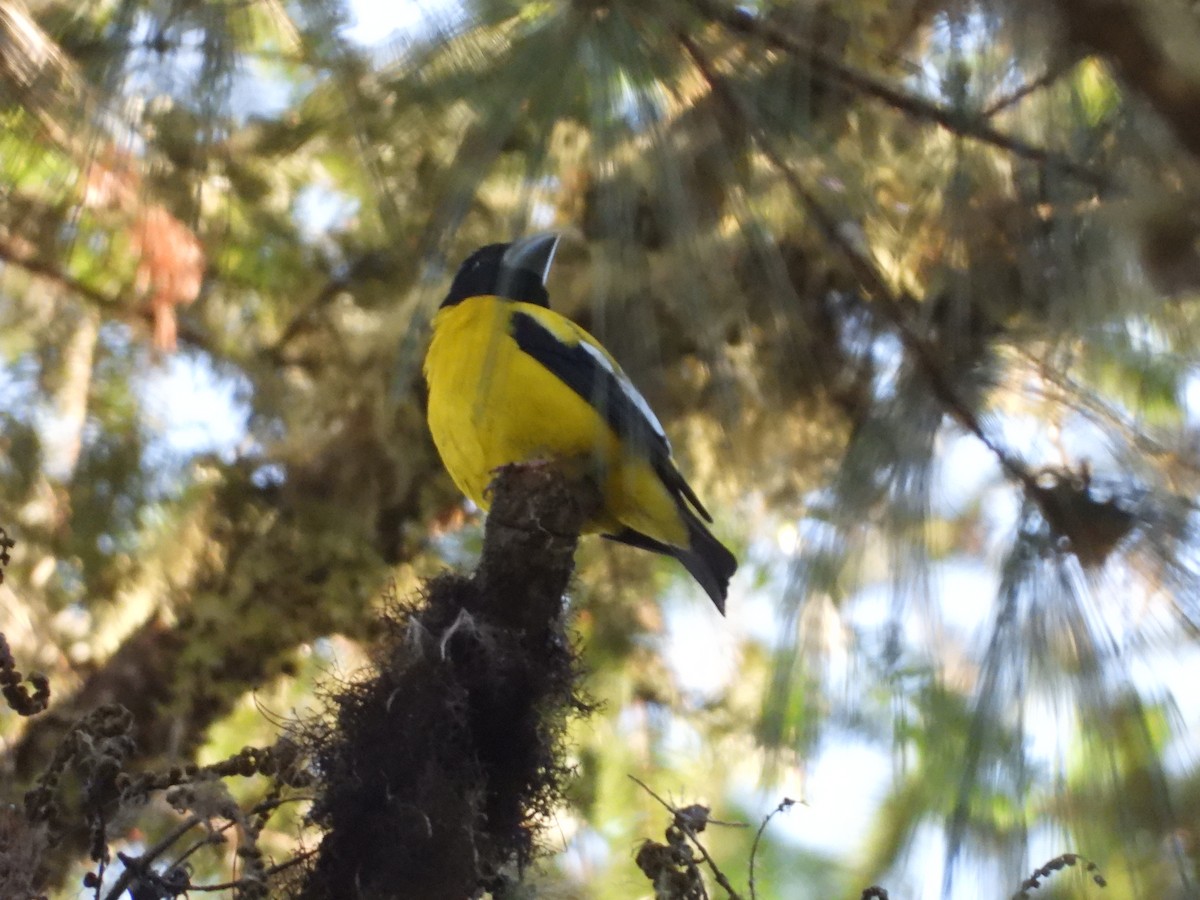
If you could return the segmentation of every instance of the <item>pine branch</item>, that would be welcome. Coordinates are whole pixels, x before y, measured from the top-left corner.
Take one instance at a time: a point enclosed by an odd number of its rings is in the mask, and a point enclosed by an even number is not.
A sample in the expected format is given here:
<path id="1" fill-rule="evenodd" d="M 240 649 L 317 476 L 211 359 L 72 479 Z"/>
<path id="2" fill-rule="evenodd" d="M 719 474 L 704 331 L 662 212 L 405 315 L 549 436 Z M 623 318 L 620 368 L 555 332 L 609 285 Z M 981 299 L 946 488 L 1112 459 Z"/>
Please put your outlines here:
<path id="1" fill-rule="evenodd" d="M 896 296 L 872 262 L 854 246 L 838 226 L 837 222 L 805 185 L 793 168 L 772 146 L 771 138 L 748 111 L 741 99 L 727 84 L 697 44 L 686 34 L 680 33 L 678 38 L 714 94 L 754 137 L 761 151 L 808 210 L 823 237 L 848 263 L 864 290 L 891 325 L 944 411 L 994 455 L 1006 475 L 1042 506 L 1051 522 L 1058 518 L 1056 509 L 1050 509 L 1053 499 L 1023 462 L 986 431 L 977 414 L 959 394 L 952 378 L 939 363 L 936 350 L 913 326 L 900 298 Z"/>
<path id="2" fill-rule="evenodd" d="M 739 7 L 727 7 L 714 0 L 693 0 L 696 8 L 706 19 L 721 25 L 734 34 L 755 38 L 776 49 L 800 56 L 811 66 L 814 78 L 873 99 L 914 118 L 931 122 L 956 135 L 990 144 L 1031 162 L 1058 170 L 1100 190 L 1112 187 L 1108 176 L 1069 158 L 1001 131 L 990 124 L 986 116 L 967 114 L 960 110 L 946 107 L 898 89 L 890 84 L 851 67 L 809 42 L 799 38 Z"/>

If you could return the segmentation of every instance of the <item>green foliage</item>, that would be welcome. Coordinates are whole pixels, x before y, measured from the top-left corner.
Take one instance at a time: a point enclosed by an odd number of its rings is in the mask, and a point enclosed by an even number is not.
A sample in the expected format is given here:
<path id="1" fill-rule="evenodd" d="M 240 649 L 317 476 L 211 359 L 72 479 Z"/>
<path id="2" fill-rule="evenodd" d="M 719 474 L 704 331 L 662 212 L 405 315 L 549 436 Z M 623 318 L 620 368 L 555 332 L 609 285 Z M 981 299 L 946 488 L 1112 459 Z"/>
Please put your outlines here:
<path id="1" fill-rule="evenodd" d="M 758 896 L 857 896 L 867 883 L 911 880 L 929 861 L 927 834 L 944 836 L 953 875 L 972 862 L 1003 873 L 994 896 L 1010 896 L 1030 867 L 1022 855 L 1047 832 L 1102 863 L 1115 896 L 1160 896 L 1196 883 L 1194 764 L 1163 764 L 1192 735 L 1197 607 L 1195 385 L 1200 287 L 1194 13 L 1139 0 L 1043 3 L 592 2 L 485 0 L 422 8 L 411 30 L 368 49 L 347 36 L 354 10 L 337 0 L 0 4 L 0 524 L 15 540 L 0 617 L 16 658 L 34 660 L 57 684 L 52 714 L 26 727 L 0 719 L 14 791 L 33 783 L 66 730 L 121 687 L 138 729 L 138 769 L 219 757 L 273 739 L 247 699 L 264 690 L 285 708 L 309 702 L 325 641 L 370 641 L 373 605 L 390 577 L 404 585 L 479 553 L 479 531 L 442 472 L 425 431 L 420 368 L 427 326 L 453 267 L 474 246 L 549 226 L 565 235 L 549 287 L 555 304 L 602 338 L 663 416 L 680 460 L 743 562 L 728 623 L 698 619 L 672 570 L 629 549 L 585 544 L 571 604 L 591 694 L 603 712 L 570 732 L 577 777 L 561 810 L 564 850 L 541 877 L 580 896 L 626 897 L 649 889 L 631 848 L 662 835 L 664 811 L 627 777 L 710 804 L 717 818 L 762 818 L 746 799 L 752 786 L 782 787 L 853 735 L 896 761 L 883 794 L 842 800 L 874 808 L 859 845 L 832 856 L 768 832 L 758 858 Z M 173 362 L 159 343 L 165 278 L 182 264 L 164 220 L 200 242 L 205 278 L 195 302 L 167 304 L 179 330 Z M 175 388 L 165 426 L 150 421 L 146 390 L 169 370 L 209 372 L 229 402 Z M 229 447 L 182 441 L 183 416 L 248 420 Z M 748 883 L 746 832 L 706 831 L 730 878 Z M 127 167 L 126 195 L 98 200 L 94 164 Z M 166 834 L 181 813 L 163 808 L 151 831 Z M 229 858 L 216 853 L 202 864 L 215 881 Z M 282 855 L 296 844 L 276 833 L 262 843 Z"/>

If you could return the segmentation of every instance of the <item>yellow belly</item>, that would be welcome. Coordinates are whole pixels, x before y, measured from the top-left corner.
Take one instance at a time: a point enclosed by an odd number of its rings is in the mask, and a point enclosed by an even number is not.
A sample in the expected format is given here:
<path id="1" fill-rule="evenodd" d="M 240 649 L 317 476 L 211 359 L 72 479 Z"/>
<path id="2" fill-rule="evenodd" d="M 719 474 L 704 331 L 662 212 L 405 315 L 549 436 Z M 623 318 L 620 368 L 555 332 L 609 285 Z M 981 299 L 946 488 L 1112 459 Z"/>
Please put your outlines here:
<path id="1" fill-rule="evenodd" d="M 479 296 L 439 311 L 434 321 L 434 336 L 424 365 L 429 388 L 429 427 L 444 464 L 460 490 L 484 510 L 490 505 L 485 491 L 497 468 L 507 464 L 544 460 L 589 459 L 605 500 L 604 516 L 589 524 L 588 531 L 615 532 L 626 526 L 677 547 L 686 545 L 687 535 L 674 500 L 644 457 L 623 452 L 616 435 L 591 405 L 517 346 L 506 327 L 512 302 Z M 538 316 L 556 315 L 537 307 Z"/>

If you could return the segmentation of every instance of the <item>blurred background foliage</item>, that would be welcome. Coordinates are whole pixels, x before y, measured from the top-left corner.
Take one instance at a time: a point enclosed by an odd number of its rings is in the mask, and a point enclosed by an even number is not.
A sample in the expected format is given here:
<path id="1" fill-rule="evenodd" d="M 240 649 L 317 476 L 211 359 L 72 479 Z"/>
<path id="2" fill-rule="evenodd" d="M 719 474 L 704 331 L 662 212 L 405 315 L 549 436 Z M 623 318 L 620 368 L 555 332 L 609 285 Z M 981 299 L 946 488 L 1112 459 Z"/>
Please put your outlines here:
<path id="1" fill-rule="evenodd" d="M 626 775 L 754 826 L 786 795 L 807 801 L 771 823 L 755 865 L 759 897 L 853 897 L 874 881 L 896 896 L 1008 897 L 1043 860 L 1072 849 L 1100 862 L 1114 897 L 1193 897 L 1200 879 L 1197 534 L 1200 246 L 1200 14 L 1184 0 L 785 0 L 735 5 L 724 0 L 411 0 L 395 4 L 322 0 L 0 0 L 0 522 L 17 541 L 0 603 L 0 626 L 22 666 L 50 674 L 56 701 L 31 721 L 0 714 L 4 800 L 18 799 L 75 716 L 114 699 L 134 713 L 139 765 L 218 758 L 273 738 L 283 718 L 320 708 L 317 684 L 354 673 L 389 582 L 403 595 L 446 565 L 471 565 L 480 525 L 443 474 L 424 428 L 420 366 L 429 322 L 455 265 L 475 246 L 546 228 L 565 235 L 549 288 L 555 304 L 605 341 L 665 420 L 683 465 L 742 560 L 725 622 L 674 568 L 630 549 L 587 542 L 571 602 L 600 712 L 575 728 L 573 798 L 545 831 L 553 855 L 533 878 L 547 896 L 622 898 L 652 894 L 632 861 L 638 840 L 661 835 L 665 812 Z M 753 828 L 713 830 L 710 849 L 744 885 Z M 176 815 L 164 804 L 137 822 L 110 823 L 117 846 L 151 840 Z M 307 841 L 300 810 L 263 841 L 281 859 Z M 193 861 L 214 883 L 228 879 L 231 859 L 216 850 Z M 1046 896 L 1095 893 L 1083 876 L 1052 882 Z M 75 896 L 82 864 L 59 874 L 62 896 Z"/>

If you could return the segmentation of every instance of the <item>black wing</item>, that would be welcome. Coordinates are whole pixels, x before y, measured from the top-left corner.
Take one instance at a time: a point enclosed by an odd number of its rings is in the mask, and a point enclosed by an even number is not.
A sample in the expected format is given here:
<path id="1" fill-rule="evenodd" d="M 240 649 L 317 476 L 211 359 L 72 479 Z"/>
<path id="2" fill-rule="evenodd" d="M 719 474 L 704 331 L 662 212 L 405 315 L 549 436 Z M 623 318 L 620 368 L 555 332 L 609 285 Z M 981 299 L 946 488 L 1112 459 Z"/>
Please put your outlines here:
<path id="1" fill-rule="evenodd" d="M 612 368 L 604 356 L 583 343 L 569 344 L 561 340 L 530 315 L 516 311 L 511 318 L 510 333 L 520 349 L 534 359 L 595 408 L 624 443 L 645 454 L 655 471 L 672 492 L 685 498 L 708 522 L 713 520 L 672 462 L 670 445 L 645 401 L 625 376 Z"/>

